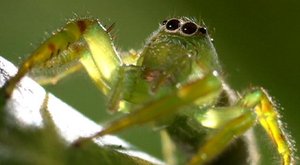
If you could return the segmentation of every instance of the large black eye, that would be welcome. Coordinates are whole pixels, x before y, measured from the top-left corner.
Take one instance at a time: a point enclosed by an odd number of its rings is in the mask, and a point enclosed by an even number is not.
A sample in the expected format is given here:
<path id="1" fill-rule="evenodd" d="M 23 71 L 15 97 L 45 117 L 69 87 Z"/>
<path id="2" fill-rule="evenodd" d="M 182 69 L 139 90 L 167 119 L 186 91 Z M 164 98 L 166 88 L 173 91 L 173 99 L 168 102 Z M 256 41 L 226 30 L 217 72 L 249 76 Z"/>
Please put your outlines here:
<path id="1" fill-rule="evenodd" d="M 191 22 L 188 22 L 182 25 L 184 26 L 181 27 L 181 31 L 185 34 L 190 35 L 194 34 L 197 30 L 198 28 L 196 24 Z"/>
<path id="2" fill-rule="evenodd" d="M 176 19 L 173 19 L 169 20 L 166 24 L 166 29 L 172 31 L 173 31 L 179 28 L 180 26 L 180 21 Z"/>

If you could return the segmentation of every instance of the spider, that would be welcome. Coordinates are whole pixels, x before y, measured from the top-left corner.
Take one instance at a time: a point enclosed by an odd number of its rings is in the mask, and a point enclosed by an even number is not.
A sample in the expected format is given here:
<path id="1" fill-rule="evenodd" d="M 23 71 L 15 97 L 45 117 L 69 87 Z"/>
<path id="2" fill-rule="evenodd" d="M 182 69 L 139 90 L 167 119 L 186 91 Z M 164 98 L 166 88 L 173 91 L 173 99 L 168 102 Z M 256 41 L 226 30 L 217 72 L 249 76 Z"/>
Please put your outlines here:
<path id="1" fill-rule="evenodd" d="M 162 130 L 165 140 L 175 145 L 184 157 L 183 162 L 190 165 L 199 164 L 205 164 L 217 162 L 231 144 L 243 138 L 256 124 L 260 124 L 275 145 L 282 164 L 286 165 L 293 164 L 293 151 L 292 146 L 281 125 L 276 107 L 266 91 L 260 87 L 253 87 L 249 89 L 241 96 L 227 85 L 222 74 L 222 69 L 219 63 L 216 51 L 207 30 L 204 25 L 186 17 L 165 19 L 159 26 L 158 30 L 151 35 L 143 48 L 139 51 L 131 51 L 127 53 L 121 53 L 116 51 L 109 33 L 113 26 L 106 29 L 97 19 L 79 19 L 70 21 L 36 49 L 23 63 L 15 76 L 10 79 L 4 86 L 2 90 L 6 98 L 10 97 L 17 84 L 26 74 L 30 74 L 35 80 L 42 84 L 54 84 L 63 78 L 84 68 L 98 89 L 107 97 L 107 109 L 113 112 L 118 111 L 127 112 L 128 114 L 112 122 L 102 130 L 89 137 L 80 138 L 73 144 L 82 145 L 85 141 L 108 134 L 112 134 L 136 125 L 152 122 Z"/>

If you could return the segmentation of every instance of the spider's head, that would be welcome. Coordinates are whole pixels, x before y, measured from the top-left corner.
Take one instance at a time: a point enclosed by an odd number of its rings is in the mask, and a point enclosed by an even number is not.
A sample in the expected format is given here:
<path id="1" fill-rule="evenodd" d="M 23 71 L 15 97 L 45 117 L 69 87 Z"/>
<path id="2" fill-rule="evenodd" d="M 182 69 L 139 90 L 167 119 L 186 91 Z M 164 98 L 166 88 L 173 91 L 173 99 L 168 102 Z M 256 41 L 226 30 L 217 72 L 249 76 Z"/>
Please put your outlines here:
<path id="1" fill-rule="evenodd" d="M 172 18 L 162 22 L 158 30 L 150 38 L 146 46 L 142 52 L 141 55 L 140 65 L 145 68 L 146 72 L 152 75 L 156 73 L 156 77 L 164 77 L 169 76 L 175 83 L 187 80 L 191 77 L 199 77 L 199 76 L 215 70 L 219 70 L 220 67 L 218 61 L 216 52 L 207 31 L 206 27 L 203 25 L 195 23 L 195 21 L 185 17 L 179 18 Z"/>

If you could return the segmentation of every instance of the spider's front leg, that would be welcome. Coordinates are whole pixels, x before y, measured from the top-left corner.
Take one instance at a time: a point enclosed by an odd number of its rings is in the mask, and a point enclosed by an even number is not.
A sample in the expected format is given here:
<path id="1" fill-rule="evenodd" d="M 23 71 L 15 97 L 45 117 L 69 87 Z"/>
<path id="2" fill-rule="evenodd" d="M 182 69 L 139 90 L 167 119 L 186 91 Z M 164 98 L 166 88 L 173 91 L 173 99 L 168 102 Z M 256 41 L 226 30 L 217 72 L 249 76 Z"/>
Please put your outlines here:
<path id="1" fill-rule="evenodd" d="M 112 75 L 114 74 L 121 64 L 120 58 L 116 53 L 111 41 L 111 37 L 108 33 L 110 29 L 106 30 L 96 19 L 83 19 L 69 22 L 61 29 L 56 32 L 31 54 L 23 63 L 20 67 L 16 75 L 7 81 L 5 85 L 1 89 L 2 94 L 7 98 L 10 97 L 17 84 L 27 73 L 31 74 L 32 78 L 43 84 L 55 83 L 66 76 L 83 68 L 85 68 L 90 76 L 99 88 L 106 94 L 107 94 L 112 83 Z"/>
<path id="2" fill-rule="evenodd" d="M 207 119 L 202 119 L 202 124 L 216 129 L 212 134 L 200 148 L 197 153 L 197 154 L 193 156 L 188 165 L 192 165 L 203 164 L 211 160 L 217 156 L 227 146 L 232 142 L 234 138 L 243 134 L 249 129 L 255 125 L 257 120 L 263 127 L 266 132 L 277 148 L 278 154 L 280 155 L 283 165 L 288 165 L 293 164 L 293 153 L 292 147 L 280 124 L 279 117 L 274 105 L 271 101 L 266 92 L 262 89 L 254 89 L 243 97 L 235 106 L 218 108 L 212 109 L 207 111 L 206 115 Z M 224 116 L 231 116 L 231 119 L 224 120 Z M 214 120 L 214 122 L 210 121 Z"/>
<path id="3" fill-rule="evenodd" d="M 192 82 L 186 84 L 182 86 L 176 90 L 168 94 L 156 99 L 150 101 L 135 109 L 129 114 L 113 122 L 108 126 L 99 132 L 89 137 L 83 138 L 75 142 L 75 145 L 79 145 L 85 141 L 108 134 L 112 134 L 132 126 L 158 120 L 159 119 L 174 113 L 184 107 L 191 104 L 197 100 L 197 103 L 203 104 L 211 104 L 220 94 L 222 90 L 222 82 L 218 77 L 211 73 L 206 75 L 203 77 Z"/>

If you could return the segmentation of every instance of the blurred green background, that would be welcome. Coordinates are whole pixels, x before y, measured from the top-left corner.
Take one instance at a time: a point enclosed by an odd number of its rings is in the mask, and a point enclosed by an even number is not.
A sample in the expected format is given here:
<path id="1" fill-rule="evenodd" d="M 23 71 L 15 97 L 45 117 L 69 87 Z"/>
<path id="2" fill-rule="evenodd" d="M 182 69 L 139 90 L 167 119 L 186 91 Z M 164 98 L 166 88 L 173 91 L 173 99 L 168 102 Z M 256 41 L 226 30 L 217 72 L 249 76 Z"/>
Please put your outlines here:
<path id="1" fill-rule="evenodd" d="M 241 91 L 252 86 L 262 86 L 266 88 L 280 107 L 283 122 L 288 125 L 286 129 L 296 141 L 300 141 L 300 127 L 298 123 L 300 116 L 299 102 L 300 94 L 299 84 L 300 76 L 300 58 L 299 48 L 300 28 L 300 1 L 294 0 L 248 0 L 240 1 L 236 0 L 222 1 L 213 0 L 209 1 L 197 0 L 170 0 L 164 1 L 160 0 L 142 1 L 136 0 L 126 1 L 118 0 L 114 1 L 96 0 L 87 0 L 83 1 L 77 0 L 53 0 L 49 1 L 37 0 L 12 0 L 8 1 L 0 0 L 0 54 L 11 61 L 18 65 L 22 59 L 27 56 L 46 38 L 45 32 L 50 33 L 65 24 L 67 19 L 76 17 L 92 16 L 101 20 L 106 24 L 117 23 L 114 31 L 116 38 L 115 42 L 119 50 L 140 49 L 146 38 L 158 27 L 158 23 L 168 17 L 177 16 L 189 16 L 203 19 L 215 41 L 215 45 L 229 83 L 233 88 Z M 81 73 L 67 78 L 54 87 L 47 88 L 60 98 L 94 120 L 101 123 L 116 117 L 107 114 L 105 110 L 105 104 L 98 104 L 104 98 L 85 74 Z M 142 126 L 123 131 L 120 135 L 138 147 L 156 156 L 161 158 L 159 135 L 148 126 Z M 270 139 L 263 138 L 264 143 Z M 265 152 L 273 153 L 274 152 L 265 150 Z M 296 148 L 300 147 L 299 142 Z M 275 157 L 274 153 L 271 157 Z"/>

